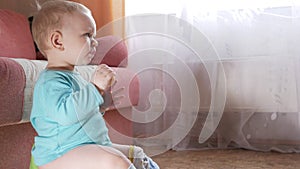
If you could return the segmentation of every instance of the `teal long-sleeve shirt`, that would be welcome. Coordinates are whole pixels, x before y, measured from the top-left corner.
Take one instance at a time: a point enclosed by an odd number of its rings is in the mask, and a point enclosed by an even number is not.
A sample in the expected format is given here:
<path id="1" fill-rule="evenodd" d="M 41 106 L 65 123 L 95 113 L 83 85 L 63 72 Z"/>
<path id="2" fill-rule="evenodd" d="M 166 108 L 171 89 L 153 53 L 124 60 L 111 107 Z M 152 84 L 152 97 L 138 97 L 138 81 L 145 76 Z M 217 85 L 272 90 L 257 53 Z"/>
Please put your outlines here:
<path id="1" fill-rule="evenodd" d="M 43 70 L 41 73 L 34 87 L 33 104 L 30 120 L 32 125 L 38 134 L 35 138 L 35 145 L 32 150 L 32 154 L 35 160 L 36 165 L 40 166 L 48 163 L 63 155 L 70 150 L 85 144 L 96 144 L 108 146 L 112 144 L 108 136 L 108 130 L 102 115 L 99 111 L 99 106 L 103 103 L 103 99 L 94 85 L 83 79 L 78 72 L 70 71 Z"/>

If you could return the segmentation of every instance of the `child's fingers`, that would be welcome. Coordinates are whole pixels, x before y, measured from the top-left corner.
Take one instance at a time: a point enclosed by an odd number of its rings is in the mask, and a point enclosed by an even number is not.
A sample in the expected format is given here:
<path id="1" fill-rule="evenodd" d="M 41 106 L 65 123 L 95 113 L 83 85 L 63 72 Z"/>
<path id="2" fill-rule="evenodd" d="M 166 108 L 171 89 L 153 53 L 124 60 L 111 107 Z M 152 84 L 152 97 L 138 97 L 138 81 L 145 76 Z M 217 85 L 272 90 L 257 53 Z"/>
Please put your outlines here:
<path id="1" fill-rule="evenodd" d="M 113 86 L 117 83 L 116 82 L 115 76 L 111 76 L 110 83 L 109 81 L 109 86 Z"/>
<path id="2" fill-rule="evenodd" d="M 106 64 L 101 64 L 95 69 L 98 70 L 108 67 Z"/>
<path id="3" fill-rule="evenodd" d="M 99 65 L 96 69 L 96 71 L 103 71 L 104 72 L 105 71 L 114 72 L 114 70 L 108 66 L 104 64 Z"/>
<path id="4" fill-rule="evenodd" d="M 121 87 L 121 88 L 115 90 L 111 92 L 113 96 L 114 95 L 117 95 L 123 91 L 124 91 L 125 87 Z"/>
<path id="5" fill-rule="evenodd" d="M 101 76 L 101 77 L 105 78 L 106 81 L 107 79 L 108 85 L 109 86 L 113 86 L 116 82 L 115 76 L 116 76 L 115 72 L 111 69 L 106 69 L 102 70 L 101 72 L 99 72 Z"/>

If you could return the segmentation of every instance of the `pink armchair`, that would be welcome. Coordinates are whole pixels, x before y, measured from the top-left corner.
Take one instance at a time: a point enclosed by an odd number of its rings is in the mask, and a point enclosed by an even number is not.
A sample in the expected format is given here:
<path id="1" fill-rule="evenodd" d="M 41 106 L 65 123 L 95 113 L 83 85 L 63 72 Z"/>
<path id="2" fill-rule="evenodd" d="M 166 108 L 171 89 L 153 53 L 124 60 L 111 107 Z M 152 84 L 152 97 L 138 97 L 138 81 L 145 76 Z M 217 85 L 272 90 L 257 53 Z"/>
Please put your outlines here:
<path id="1" fill-rule="evenodd" d="M 34 137 L 36 134 L 29 121 L 30 112 L 32 97 L 32 93 L 35 81 L 40 71 L 46 65 L 47 61 L 43 60 L 36 60 L 42 56 L 36 53 L 31 35 L 28 19 L 24 16 L 9 10 L 0 10 L 0 77 L 0 169 L 29 169 L 30 153 Z M 124 143 L 128 143 L 128 141 L 118 139 L 118 132 L 128 136 L 132 136 L 132 123 L 119 113 L 121 110 L 123 115 L 130 117 L 132 105 L 136 105 L 138 101 L 139 91 L 139 84 L 138 80 L 132 72 L 127 67 L 127 49 L 125 44 L 119 37 L 111 36 L 98 38 L 99 44 L 95 58 L 92 60 L 91 65 L 77 67 L 79 72 L 88 79 L 95 68 L 97 64 L 104 63 L 115 68 L 117 75 L 117 80 L 116 89 L 124 86 L 123 94 L 125 97 L 120 105 L 106 112 L 104 116 L 108 125 L 115 132 L 109 133 L 113 142 Z"/>

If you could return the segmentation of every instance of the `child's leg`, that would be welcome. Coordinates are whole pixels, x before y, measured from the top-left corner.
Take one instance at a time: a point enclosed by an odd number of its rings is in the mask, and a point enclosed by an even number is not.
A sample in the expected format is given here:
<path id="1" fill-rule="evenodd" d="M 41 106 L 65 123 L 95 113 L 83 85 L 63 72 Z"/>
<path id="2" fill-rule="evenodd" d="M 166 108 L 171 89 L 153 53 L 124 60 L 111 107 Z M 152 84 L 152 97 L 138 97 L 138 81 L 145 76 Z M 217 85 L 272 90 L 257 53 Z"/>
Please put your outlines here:
<path id="1" fill-rule="evenodd" d="M 67 153 L 61 157 L 45 165 L 39 167 L 39 169 L 105 169 L 128 169 L 130 165 L 130 161 L 121 153 L 113 148 L 109 147 L 102 146 L 96 145 L 85 145 L 80 147 L 79 147 L 72 150 Z"/>

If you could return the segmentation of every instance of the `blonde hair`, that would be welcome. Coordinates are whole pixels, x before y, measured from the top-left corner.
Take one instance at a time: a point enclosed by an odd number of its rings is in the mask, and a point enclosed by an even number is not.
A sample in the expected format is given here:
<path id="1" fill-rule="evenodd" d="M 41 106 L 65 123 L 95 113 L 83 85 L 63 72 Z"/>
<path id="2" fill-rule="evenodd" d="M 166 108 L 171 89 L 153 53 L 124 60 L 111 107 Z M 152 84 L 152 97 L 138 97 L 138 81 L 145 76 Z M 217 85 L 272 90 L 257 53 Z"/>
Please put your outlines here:
<path id="1" fill-rule="evenodd" d="M 48 38 L 52 30 L 61 29 L 63 25 L 62 20 L 63 16 L 66 14 L 72 14 L 75 12 L 86 12 L 90 14 L 91 14 L 91 12 L 88 8 L 83 5 L 79 3 L 69 1 L 61 0 L 57 0 L 53 1 L 48 1 L 42 4 L 40 8 L 36 14 L 33 19 L 32 26 L 32 32 L 33 38 L 36 44 L 40 51 L 44 54 L 44 50 L 46 50 L 50 48 L 47 44 Z"/>

